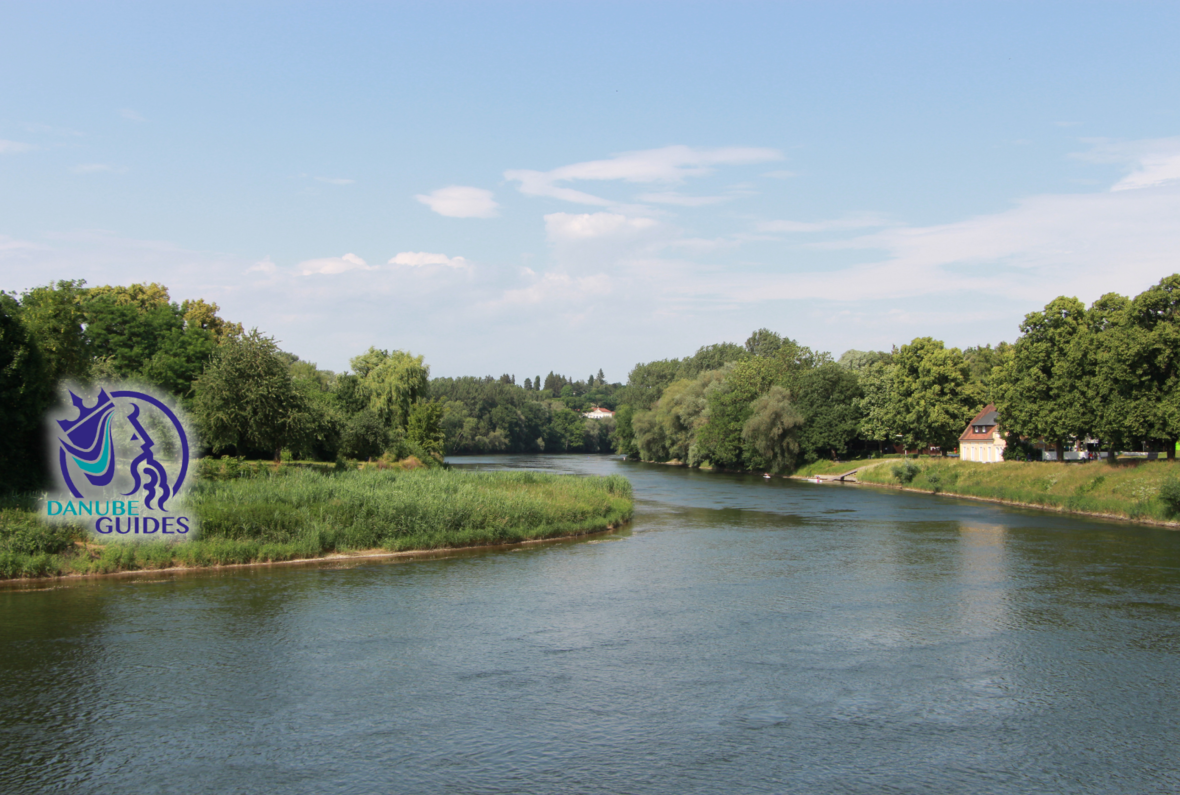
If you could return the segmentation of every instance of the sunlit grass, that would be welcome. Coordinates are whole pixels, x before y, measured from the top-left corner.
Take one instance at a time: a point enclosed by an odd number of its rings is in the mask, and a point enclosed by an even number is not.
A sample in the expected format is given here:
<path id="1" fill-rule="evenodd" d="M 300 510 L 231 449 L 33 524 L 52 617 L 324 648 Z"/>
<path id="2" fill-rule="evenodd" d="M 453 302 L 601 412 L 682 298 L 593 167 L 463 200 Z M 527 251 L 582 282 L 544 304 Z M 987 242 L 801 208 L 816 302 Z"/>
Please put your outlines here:
<path id="1" fill-rule="evenodd" d="M 329 474 L 305 469 L 282 469 L 270 475 L 201 482 L 188 499 L 200 522 L 199 537 L 178 542 L 97 542 L 83 530 L 44 527 L 37 520 L 32 503 L 0 507 L 0 578 L 8 578 L 277 561 L 316 557 L 327 553 L 366 550 L 406 551 L 514 543 L 602 530 L 631 518 L 633 504 L 630 484 L 623 476 L 585 477 L 524 472 L 469 472 L 432 469 L 343 471 Z"/>
<path id="2" fill-rule="evenodd" d="M 1122 462 L 1111 465 L 1100 461 L 1081 463 L 1044 462 L 1003 462 L 988 464 L 936 458 L 915 458 L 918 469 L 908 487 L 917 489 L 1035 505 L 1070 511 L 1120 516 L 1132 519 L 1174 521 L 1178 519 L 1173 510 L 1159 495 L 1163 484 L 1180 476 L 1180 464 L 1163 461 Z M 899 486 L 900 480 L 891 463 L 858 472 L 858 482 Z"/>

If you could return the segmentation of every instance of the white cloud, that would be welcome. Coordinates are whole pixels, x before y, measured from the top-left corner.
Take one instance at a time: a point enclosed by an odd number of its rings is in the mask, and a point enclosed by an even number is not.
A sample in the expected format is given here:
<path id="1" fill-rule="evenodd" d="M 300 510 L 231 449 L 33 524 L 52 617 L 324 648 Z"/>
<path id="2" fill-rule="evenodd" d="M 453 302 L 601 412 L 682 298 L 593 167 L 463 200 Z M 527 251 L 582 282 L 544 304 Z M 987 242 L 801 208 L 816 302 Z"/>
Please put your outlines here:
<path id="1" fill-rule="evenodd" d="M 805 222 L 785 220 L 778 220 L 759 223 L 756 228 L 761 232 L 800 233 L 827 232 L 890 226 L 894 223 L 882 215 L 874 213 L 861 213 L 840 218 L 813 222 Z"/>
<path id="2" fill-rule="evenodd" d="M 496 215 L 498 206 L 491 191 L 479 188 L 466 186 L 448 186 L 434 191 L 428 194 L 421 194 L 414 196 L 419 202 L 428 206 L 435 212 L 444 216 L 462 218 L 490 218 Z"/>
<path id="3" fill-rule="evenodd" d="M 364 260 L 352 253 L 348 253 L 340 257 L 314 259 L 301 262 L 298 267 L 303 275 L 321 274 L 328 275 L 338 274 L 353 270 L 376 270 L 375 266 L 368 265 Z"/>
<path id="4" fill-rule="evenodd" d="M 135 122 L 145 122 L 146 120 L 141 114 L 131 109 L 124 108 L 120 110 L 121 117 L 127 120 Z"/>
<path id="5" fill-rule="evenodd" d="M 90 164 L 81 164 L 76 166 L 71 170 L 75 173 L 80 174 L 105 173 L 112 173 L 120 170 L 108 164 L 95 163 Z"/>
<path id="6" fill-rule="evenodd" d="M 29 144 L 8 140 L 0 139 L 0 154 L 14 154 L 29 151 L 36 148 Z"/>
<path id="7" fill-rule="evenodd" d="M 262 260 L 256 263 L 246 270 L 249 272 L 261 272 L 270 275 L 277 273 L 277 266 L 271 259 L 269 255 Z"/>
<path id="8" fill-rule="evenodd" d="M 1090 151 L 1073 155 L 1079 159 L 1102 163 L 1115 163 L 1123 165 L 1130 173 L 1112 187 L 1112 191 L 1132 190 L 1162 185 L 1180 180 L 1180 137 L 1124 142 L 1093 141 L 1094 145 Z"/>
<path id="9" fill-rule="evenodd" d="M 721 203 L 730 200 L 731 197 L 723 196 L 696 196 L 686 195 L 676 191 L 666 191 L 641 194 L 637 197 L 638 201 L 656 204 L 664 204 L 688 207 L 704 206 Z"/>
<path id="10" fill-rule="evenodd" d="M 601 212 L 589 214 L 552 213 L 544 216 L 547 234 L 550 240 L 556 242 L 582 241 L 605 238 L 633 238 L 658 227 L 660 223 L 653 219 L 644 217 L 632 218 L 620 214 Z"/>
<path id="11" fill-rule="evenodd" d="M 439 265 L 452 268 L 465 268 L 470 267 L 470 262 L 462 256 L 450 257 L 440 253 L 418 252 L 401 252 L 389 260 L 387 264 L 405 266 L 417 268 Z"/>
<path id="12" fill-rule="evenodd" d="M 715 166 L 752 164 L 783 159 L 781 153 L 773 149 L 748 147 L 697 148 L 681 145 L 623 153 L 608 159 L 577 163 L 544 172 L 532 170 L 510 170 L 503 172 L 506 179 L 520 183 L 519 190 L 527 195 L 555 198 L 575 203 L 603 206 L 617 204 L 610 200 L 562 185 L 576 181 L 622 181 L 632 183 L 658 183 L 677 184 L 690 177 L 711 174 Z"/>
<path id="13" fill-rule="evenodd" d="M 316 180 L 324 183 L 336 185 L 349 185 L 355 183 L 355 179 L 341 178 L 337 178 L 315 177 Z"/>

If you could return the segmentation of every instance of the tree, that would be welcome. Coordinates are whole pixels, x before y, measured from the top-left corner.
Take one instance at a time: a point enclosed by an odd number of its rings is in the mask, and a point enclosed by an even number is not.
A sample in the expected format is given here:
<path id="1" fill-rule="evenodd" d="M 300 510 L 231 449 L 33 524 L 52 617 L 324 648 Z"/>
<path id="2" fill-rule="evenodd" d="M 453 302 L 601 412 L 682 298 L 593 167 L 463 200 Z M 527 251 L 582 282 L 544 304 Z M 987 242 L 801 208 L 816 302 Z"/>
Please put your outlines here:
<path id="1" fill-rule="evenodd" d="M 1093 431 L 1095 424 L 1083 386 L 1094 374 L 1078 367 L 1090 361 L 1078 353 L 1078 347 L 1085 344 L 1086 314 L 1084 305 L 1075 298 L 1059 297 L 1048 304 L 1043 311 L 1029 313 L 1020 326 L 1022 335 L 1013 346 L 1012 354 L 997 373 L 996 402 L 1001 421 L 1008 430 L 1022 436 L 1047 439 L 1055 442 L 1059 460 L 1063 458 L 1064 440 L 1072 437 L 1083 438 Z"/>
<path id="2" fill-rule="evenodd" d="M 829 455 L 833 457 L 845 455 L 850 443 L 856 438 L 863 415 L 859 402 L 862 394 L 857 375 L 835 363 L 829 362 L 804 372 L 797 378 L 794 406 L 803 419 L 802 427 L 797 435 L 799 448 L 805 461 L 810 462 Z"/>
<path id="3" fill-rule="evenodd" d="M 553 413 L 552 434 L 551 439 L 555 444 L 556 450 L 560 452 L 567 452 L 577 450 L 583 446 L 585 430 L 584 425 L 584 418 L 579 414 L 567 408 L 562 408 Z M 548 443 L 545 449 L 549 449 Z"/>
<path id="4" fill-rule="evenodd" d="M 444 413 L 442 405 L 437 402 L 418 402 L 411 407 L 406 436 L 409 442 L 418 446 L 428 453 L 433 455 L 442 456 L 445 451 L 445 434 L 442 429 L 441 425 Z"/>
<path id="5" fill-rule="evenodd" d="M 860 371 L 858 383 L 861 393 L 855 404 L 861 418 L 858 430 L 861 439 L 878 442 L 879 452 L 883 442 L 891 441 L 897 432 L 892 425 L 893 419 L 891 412 L 891 392 L 893 381 L 892 354 L 884 359 L 879 359 L 868 364 Z"/>
<path id="6" fill-rule="evenodd" d="M 745 343 L 745 349 L 751 356 L 774 356 L 784 343 L 783 338 L 778 334 L 765 328 L 761 328 L 751 334 Z"/>
<path id="7" fill-rule="evenodd" d="M 404 430 L 408 423 L 410 408 L 413 403 L 426 395 L 429 381 L 429 368 L 423 364 L 423 356 L 414 357 L 410 353 L 398 350 L 386 351 L 371 347 L 367 352 L 350 360 L 350 364 L 358 377 L 360 390 L 367 398 L 369 408 L 376 412 L 389 427 Z"/>
<path id="8" fill-rule="evenodd" d="M 790 394 L 780 386 L 772 386 L 768 392 L 753 402 L 749 418 L 743 427 L 742 437 L 769 465 L 770 469 L 777 472 L 793 469 L 799 449 L 797 435 L 804 422 L 803 415 L 792 405 Z"/>
<path id="9" fill-rule="evenodd" d="M 708 461 L 715 465 L 731 469 L 741 469 L 760 466 L 761 461 L 752 459 L 757 454 L 755 449 L 747 444 L 742 436 L 742 431 L 752 412 L 752 403 L 761 395 L 767 392 L 773 383 L 777 368 L 772 360 L 759 357 L 744 360 L 732 366 L 721 383 L 713 385 L 706 393 L 707 416 L 697 435 L 698 450 L 693 461 Z"/>
<path id="10" fill-rule="evenodd" d="M 915 339 L 894 354 L 891 388 L 886 420 L 887 425 L 902 436 L 907 447 L 940 446 L 944 451 L 954 447 L 960 434 L 975 412 L 967 394 L 968 368 L 961 352 L 956 348 L 947 349 L 942 342 L 929 337 Z"/>
<path id="11" fill-rule="evenodd" d="M 275 461 L 279 462 L 282 449 L 299 443 L 308 430 L 309 418 L 304 397 L 297 388 L 274 340 L 253 329 L 248 334 L 222 343 L 194 387 L 194 411 L 205 442 L 216 452 L 231 446 L 273 452 Z"/>
<path id="12" fill-rule="evenodd" d="M 86 380 L 89 374 L 91 354 L 85 328 L 87 321 L 83 303 L 86 293 L 84 280 L 60 281 L 46 286 L 34 288 L 23 293 L 20 300 L 21 321 L 37 344 L 43 358 L 47 378 L 54 384 L 67 379 Z"/>
<path id="13" fill-rule="evenodd" d="M 1174 458 L 1176 441 L 1180 436 L 1180 274 L 1172 274 L 1134 298 L 1127 309 L 1123 329 L 1126 338 L 1123 349 L 1129 360 L 1127 409 L 1130 430 L 1141 438 L 1165 442 L 1169 460 Z"/>
<path id="14" fill-rule="evenodd" d="M 52 402 L 54 381 L 30 330 L 22 322 L 20 305 L 10 295 L 0 293 L 0 429 L 0 482 L 12 489 L 40 486 L 45 473 L 45 453 L 41 436 L 41 423 L 43 415 Z"/>

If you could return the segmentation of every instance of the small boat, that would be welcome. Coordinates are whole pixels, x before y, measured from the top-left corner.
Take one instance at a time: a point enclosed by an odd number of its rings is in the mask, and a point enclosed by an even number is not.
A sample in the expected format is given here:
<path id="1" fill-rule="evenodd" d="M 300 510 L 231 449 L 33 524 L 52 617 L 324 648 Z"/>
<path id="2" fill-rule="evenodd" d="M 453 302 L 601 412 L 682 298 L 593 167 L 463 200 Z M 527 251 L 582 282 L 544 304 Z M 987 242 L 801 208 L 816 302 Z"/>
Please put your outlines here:
<path id="1" fill-rule="evenodd" d="M 766 479 L 770 479 L 773 477 L 768 473 L 764 473 L 763 478 Z"/>
<path id="2" fill-rule="evenodd" d="M 815 483 L 819 484 L 823 482 L 820 476 L 816 475 L 814 478 Z"/>

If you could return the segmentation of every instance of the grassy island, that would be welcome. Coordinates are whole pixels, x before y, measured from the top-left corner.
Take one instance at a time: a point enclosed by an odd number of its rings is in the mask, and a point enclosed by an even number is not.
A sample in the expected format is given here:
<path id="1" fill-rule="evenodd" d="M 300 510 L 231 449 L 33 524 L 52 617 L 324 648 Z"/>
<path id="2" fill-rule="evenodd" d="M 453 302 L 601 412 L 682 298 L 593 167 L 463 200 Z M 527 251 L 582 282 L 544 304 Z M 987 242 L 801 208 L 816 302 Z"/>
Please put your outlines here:
<path id="1" fill-rule="evenodd" d="M 393 552 L 505 544 L 575 535 L 608 529 L 631 518 L 633 503 L 630 483 L 621 476 L 587 477 L 520 472 L 468 472 L 436 469 L 396 470 L 365 469 L 326 473 L 307 469 L 285 467 L 275 470 L 260 467 L 253 476 L 201 481 L 189 496 L 191 508 L 201 521 L 200 536 L 178 542 L 103 542 L 81 527 L 49 527 L 39 522 L 35 496 L 11 497 L 0 507 L 0 579 L 108 573 L 117 571 L 253 563 L 315 558 L 336 552 L 375 550 Z"/>

